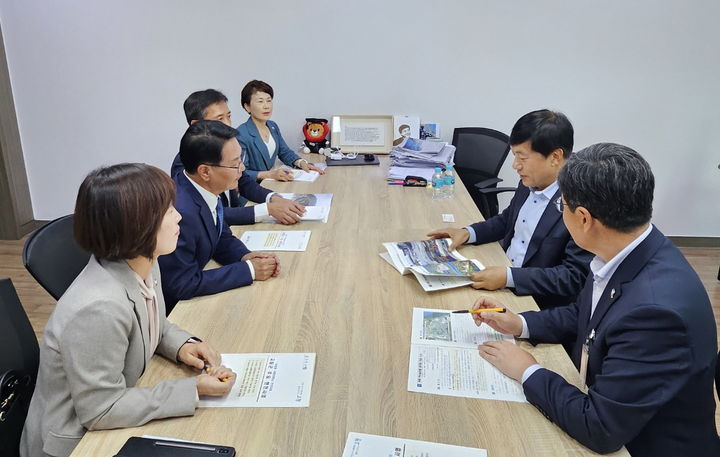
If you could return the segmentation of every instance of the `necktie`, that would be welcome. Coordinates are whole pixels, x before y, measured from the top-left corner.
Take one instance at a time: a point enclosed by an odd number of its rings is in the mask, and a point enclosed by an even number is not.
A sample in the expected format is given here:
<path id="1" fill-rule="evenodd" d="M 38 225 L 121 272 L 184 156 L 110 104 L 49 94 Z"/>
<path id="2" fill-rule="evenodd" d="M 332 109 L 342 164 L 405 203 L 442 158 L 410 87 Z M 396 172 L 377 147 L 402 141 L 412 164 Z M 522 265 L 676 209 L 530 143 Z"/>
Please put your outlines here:
<path id="1" fill-rule="evenodd" d="M 220 198 L 218 198 L 216 210 L 217 216 L 217 220 L 218 236 L 222 232 L 223 220 L 224 215 L 222 202 Z"/>

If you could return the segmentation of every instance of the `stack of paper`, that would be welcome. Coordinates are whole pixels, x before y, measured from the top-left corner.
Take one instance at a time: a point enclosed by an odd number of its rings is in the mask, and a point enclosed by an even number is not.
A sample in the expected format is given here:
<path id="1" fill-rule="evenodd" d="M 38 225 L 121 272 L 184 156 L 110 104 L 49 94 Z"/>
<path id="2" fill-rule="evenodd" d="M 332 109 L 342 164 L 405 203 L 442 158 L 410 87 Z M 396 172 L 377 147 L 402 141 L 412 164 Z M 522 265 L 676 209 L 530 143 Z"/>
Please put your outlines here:
<path id="1" fill-rule="evenodd" d="M 436 240 L 429 240 L 383 243 L 387 251 L 379 255 L 403 275 L 411 273 L 415 276 L 424 290 L 429 291 L 448 289 L 473 284 L 469 278 L 473 273 L 483 270 L 484 266 L 479 261 L 472 259 L 468 260 L 456 251 L 450 251 L 450 239 L 440 239 Z"/>
<path id="2" fill-rule="evenodd" d="M 348 436 L 342 457 L 417 457 L 421 456 L 464 457 L 487 457 L 487 452 L 483 449 L 464 447 L 421 441 L 351 432 Z"/>
<path id="3" fill-rule="evenodd" d="M 402 167 L 427 168 L 444 167 L 449 164 L 453 163 L 455 150 L 455 146 L 450 145 L 446 142 L 438 142 L 408 138 L 390 151 L 393 166 Z"/>
<path id="4" fill-rule="evenodd" d="M 432 176 L 434 173 L 434 168 L 423 168 L 401 167 L 391 166 L 389 169 L 388 180 L 402 180 L 409 176 L 416 176 L 424 178 L 429 182 L 433 181 L 432 180 Z"/>
<path id="5" fill-rule="evenodd" d="M 520 402 L 526 402 L 522 388 L 518 382 L 506 376 L 479 355 L 477 346 L 488 341 L 507 341 L 514 344 L 514 338 L 497 332 L 485 324 L 477 327 L 470 314 L 455 314 L 446 310 L 414 308 L 408 379 L 408 391 L 460 397 L 489 399 Z"/>
<path id="6" fill-rule="evenodd" d="M 304 206 L 305 206 L 307 212 L 302 218 L 302 220 L 320 220 L 327 224 L 332 202 L 333 193 L 311 194 L 285 193 L 279 193 L 284 198 L 292 200 Z"/>

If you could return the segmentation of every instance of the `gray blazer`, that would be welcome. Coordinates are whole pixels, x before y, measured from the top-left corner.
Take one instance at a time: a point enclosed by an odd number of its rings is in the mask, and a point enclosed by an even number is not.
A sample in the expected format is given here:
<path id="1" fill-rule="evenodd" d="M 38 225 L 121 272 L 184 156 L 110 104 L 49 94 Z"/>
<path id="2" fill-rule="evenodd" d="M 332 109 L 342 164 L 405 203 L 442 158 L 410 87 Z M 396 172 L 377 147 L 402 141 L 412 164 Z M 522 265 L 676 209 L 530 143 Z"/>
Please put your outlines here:
<path id="1" fill-rule="evenodd" d="M 37 382 L 21 438 L 20 453 L 22 457 L 69 456 L 86 431 L 139 426 L 153 419 L 194 414 L 196 403 L 196 383 L 193 377 L 164 381 L 152 387 L 133 387 L 143 373 L 152 354 L 144 343 L 150 339 L 145 301 L 133 272 L 124 261 L 98 261 L 93 255 L 88 264 L 60 299 L 46 326 L 40 350 L 40 364 Z M 156 352 L 171 360 L 176 360 L 178 350 L 192 335 L 167 321 L 161 287 L 156 287 L 161 323 L 161 335 Z M 153 277 L 160 285 L 160 272 L 157 263 L 153 266 Z"/>

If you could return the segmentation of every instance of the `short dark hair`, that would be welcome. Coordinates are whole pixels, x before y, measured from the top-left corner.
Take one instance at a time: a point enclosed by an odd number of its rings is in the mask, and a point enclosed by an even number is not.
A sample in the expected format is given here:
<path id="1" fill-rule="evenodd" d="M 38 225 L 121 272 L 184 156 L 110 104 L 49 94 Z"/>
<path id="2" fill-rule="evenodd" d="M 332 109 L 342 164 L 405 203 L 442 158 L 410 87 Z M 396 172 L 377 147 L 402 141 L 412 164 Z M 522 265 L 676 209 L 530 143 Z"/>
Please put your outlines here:
<path id="1" fill-rule="evenodd" d="M 547 157 L 556 149 L 562 149 L 564 158 L 568 159 L 572 152 L 574 137 L 574 130 L 568 118 L 563 113 L 542 109 L 525 114 L 515 123 L 510 136 L 510 145 L 517 145 L 530 140 L 531 149 Z"/>
<path id="2" fill-rule="evenodd" d="M 245 85 L 241 92 L 241 101 L 243 108 L 247 104 L 249 105 L 251 101 L 252 95 L 258 92 L 264 92 L 270 95 L 271 98 L 274 98 L 274 92 L 272 87 L 268 83 L 258 80 L 252 80 Z"/>
<path id="3" fill-rule="evenodd" d="M 237 130 L 222 123 L 222 122 L 214 120 L 200 120 L 190 125 L 183 136 L 180 144 L 179 155 L 185 169 L 188 173 L 195 173 L 199 165 L 204 164 L 219 164 L 222 159 L 222 148 L 228 140 L 235 138 L 238 134 Z"/>
<path id="4" fill-rule="evenodd" d="M 628 233 L 650 221 L 652 214 L 652 206 L 654 187 L 654 177 L 650 167 L 646 160 L 630 147 L 612 143 L 599 143 L 590 146 L 574 154 L 561 169 L 558 178 L 559 187 L 570 210 L 574 211 L 579 206 L 585 207 L 593 217 L 598 219 L 607 227 L 621 232 Z"/>
<path id="5" fill-rule="evenodd" d="M 76 242 L 84 249 L 92 254 L 98 259 L 113 260 L 130 259 L 142 256 L 151 259 L 156 248 L 158 231 L 168 209 L 175 201 L 175 185 L 167 174 L 154 166 L 138 163 L 123 163 L 96 169 L 89 173 L 80 186 L 77 197 L 74 216 L 74 234 Z"/>
<path id="6" fill-rule="evenodd" d="M 209 106 L 217 103 L 228 102 L 228 98 L 222 93 L 214 89 L 208 89 L 194 92 L 188 96 L 183 105 L 184 110 L 187 122 L 189 124 L 193 121 L 203 120 L 207 113 L 207 109 Z"/>

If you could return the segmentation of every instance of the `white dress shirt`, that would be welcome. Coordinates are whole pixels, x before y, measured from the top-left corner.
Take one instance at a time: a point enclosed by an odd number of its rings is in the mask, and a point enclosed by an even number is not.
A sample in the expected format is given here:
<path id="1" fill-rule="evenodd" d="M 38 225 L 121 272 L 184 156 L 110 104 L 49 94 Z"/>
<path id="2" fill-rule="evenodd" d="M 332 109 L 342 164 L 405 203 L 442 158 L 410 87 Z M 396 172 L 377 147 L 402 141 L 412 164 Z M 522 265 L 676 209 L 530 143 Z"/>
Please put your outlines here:
<path id="1" fill-rule="evenodd" d="M 197 183 L 188 175 L 186 171 L 183 172 L 190 182 L 195 188 L 199 193 L 207 205 L 210 210 L 212 217 L 216 227 L 217 227 L 217 205 L 222 204 L 218 195 L 216 195 L 204 188 Z M 255 280 L 255 275 L 254 268 L 250 260 L 244 261 L 248 264 L 252 279 Z"/>

